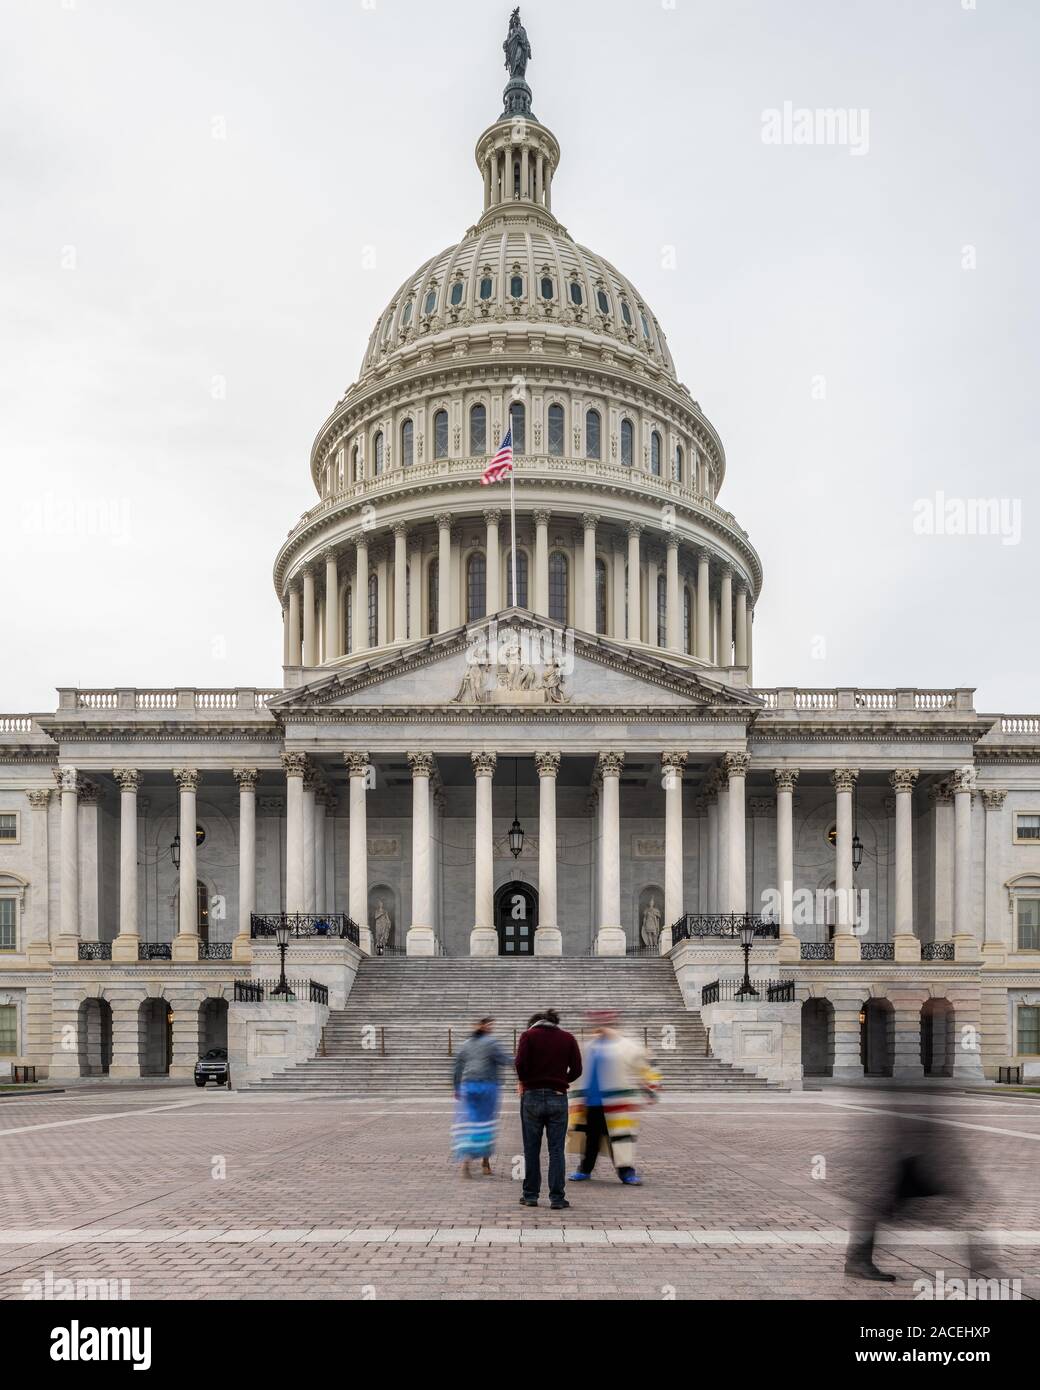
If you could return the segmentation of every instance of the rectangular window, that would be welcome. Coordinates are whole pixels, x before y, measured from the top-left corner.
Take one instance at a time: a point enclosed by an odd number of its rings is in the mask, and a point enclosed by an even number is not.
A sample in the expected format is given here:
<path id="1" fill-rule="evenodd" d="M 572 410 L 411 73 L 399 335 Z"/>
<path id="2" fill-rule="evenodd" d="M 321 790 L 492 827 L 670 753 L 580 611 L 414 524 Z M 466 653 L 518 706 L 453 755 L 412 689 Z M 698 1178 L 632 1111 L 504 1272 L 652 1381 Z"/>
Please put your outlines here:
<path id="1" fill-rule="evenodd" d="M 1040 1055 L 1040 1006 L 1034 1005 L 1023 1005 L 1018 1008 L 1018 1030 L 1017 1051 L 1019 1055 L 1026 1055 L 1033 1056 Z"/>
<path id="2" fill-rule="evenodd" d="M 0 1006 L 0 1056 L 15 1056 L 18 1052 L 17 1006 L 10 1004 Z"/>
<path id="3" fill-rule="evenodd" d="M 17 949 L 17 906 L 15 897 L 0 897 L 0 951 L 13 951 Z"/>
<path id="4" fill-rule="evenodd" d="M 1040 898 L 1027 898 L 1023 897 L 1016 900 L 1016 913 L 1018 932 L 1018 947 L 1019 951 L 1030 950 L 1040 950 Z"/>
<path id="5" fill-rule="evenodd" d="M 18 812 L 5 812 L 0 814 L 0 843 L 18 843 Z"/>
<path id="6" fill-rule="evenodd" d="M 1040 813 L 1034 812 L 1017 812 L 1015 816 L 1015 842 L 1020 843 L 1040 843 Z"/>

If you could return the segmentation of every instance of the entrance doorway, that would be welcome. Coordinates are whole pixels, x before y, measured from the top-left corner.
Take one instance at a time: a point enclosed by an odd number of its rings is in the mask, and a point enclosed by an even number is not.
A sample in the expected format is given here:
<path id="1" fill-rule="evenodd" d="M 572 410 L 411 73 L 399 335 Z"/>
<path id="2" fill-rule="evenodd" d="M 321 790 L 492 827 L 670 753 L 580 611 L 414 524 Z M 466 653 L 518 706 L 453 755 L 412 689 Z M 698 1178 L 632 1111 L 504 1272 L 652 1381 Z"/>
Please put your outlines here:
<path id="1" fill-rule="evenodd" d="M 501 887 L 495 895 L 495 919 L 499 941 L 499 955 L 534 955 L 534 940 L 537 923 L 537 892 L 531 885 L 520 881 L 515 881 Z"/>

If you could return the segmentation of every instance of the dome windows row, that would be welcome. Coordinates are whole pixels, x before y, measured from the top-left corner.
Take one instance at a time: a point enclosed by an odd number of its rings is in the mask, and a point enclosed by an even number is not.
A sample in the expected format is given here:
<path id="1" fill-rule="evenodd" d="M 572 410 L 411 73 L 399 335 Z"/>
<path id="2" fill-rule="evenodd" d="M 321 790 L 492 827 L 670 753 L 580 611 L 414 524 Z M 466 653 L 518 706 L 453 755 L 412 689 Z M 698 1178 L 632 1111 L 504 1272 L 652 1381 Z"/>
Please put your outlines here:
<path id="1" fill-rule="evenodd" d="M 691 451 L 692 465 L 688 473 L 686 449 L 677 439 L 667 457 L 664 436 L 656 426 L 650 430 L 645 465 L 651 476 L 664 478 L 700 491 L 696 450 Z M 583 442 L 581 426 L 576 423 L 576 456 L 599 462 L 604 458 L 604 420 L 600 409 L 590 405 L 583 411 Z M 326 497 L 350 484 L 364 481 L 365 472 L 358 442 L 350 449 L 350 468 L 347 474 L 343 449 L 338 452 L 335 466 L 326 467 L 322 489 Z M 465 444 L 468 456 L 485 457 L 499 442 L 490 438 L 487 405 L 479 402 L 469 406 Z M 550 458 L 567 456 L 567 410 L 563 402 L 551 401 L 545 411 L 545 452 Z M 621 415 L 616 443 L 621 466 L 634 469 L 637 464 L 636 442 L 637 426 L 629 415 Z M 529 450 L 528 409 L 523 402 L 513 401 L 509 413 L 514 454 L 525 455 Z M 434 461 L 450 458 L 449 412 L 443 407 L 434 412 L 432 438 Z M 371 477 L 381 477 L 392 464 L 385 430 L 379 427 L 371 438 Z M 415 420 L 409 416 L 399 426 L 399 466 L 409 469 L 416 461 Z"/>

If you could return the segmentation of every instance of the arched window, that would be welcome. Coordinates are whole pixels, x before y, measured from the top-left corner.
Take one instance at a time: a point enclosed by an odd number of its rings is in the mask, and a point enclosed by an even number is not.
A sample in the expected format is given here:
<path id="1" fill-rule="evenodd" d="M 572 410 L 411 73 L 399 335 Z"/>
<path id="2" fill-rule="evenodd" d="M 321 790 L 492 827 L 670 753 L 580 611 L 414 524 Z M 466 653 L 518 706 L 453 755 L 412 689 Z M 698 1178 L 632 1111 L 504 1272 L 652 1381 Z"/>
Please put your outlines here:
<path id="1" fill-rule="evenodd" d="M 353 650 L 353 588 L 349 585 L 344 592 L 344 609 L 345 633 L 344 652 L 349 655 Z"/>
<path id="2" fill-rule="evenodd" d="M 483 552 L 476 551 L 470 556 L 467 567 L 467 622 L 486 616 L 486 559 Z"/>
<path id="3" fill-rule="evenodd" d="M 377 576 L 374 572 L 369 575 L 368 586 L 368 647 L 376 647 L 378 640 L 378 581 Z"/>
<path id="4" fill-rule="evenodd" d="M 491 277 L 487 276 L 481 279 L 479 287 L 479 297 L 483 302 L 492 299 L 493 289 L 493 282 Z"/>
<path id="5" fill-rule="evenodd" d="M 651 473 L 655 476 L 661 476 L 662 461 L 661 454 L 661 436 L 655 429 L 651 434 L 651 448 L 650 452 L 651 456 L 650 461 Z"/>
<path id="6" fill-rule="evenodd" d="M 439 563 L 437 559 L 433 559 L 428 567 L 427 580 L 428 634 L 435 634 L 439 629 L 438 613 L 439 597 Z"/>
<path id="7" fill-rule="evenodd" d="M 597 460 L 601 458 L 601 418 L 599 412 L 594 409 L 589 409 L 586 414 L 586 458 Z"/>
<path id="8" fill-rule="evenodd" d="M 651 341 L 651 333 L 645 313 L 641 309 L 640 316 L 641 324 L 644 338 L 649 342 Z"/>
<path id="9" fill-rule="evenodd" d="M 555 402 L 548 408 L 548 452 L 550 456 L 563 456 L 565 443 L 565 419 L 563 406 Z"/>
<path id="10" fill-rule="evenodd" d="M 577 281 L 571 281 L 569 286 L 571 302 L 577 306 L 581 306 L 583 302 L 583 294 L 581 286 Z"/>
<path id="11" fill-rule="evenodd" d="M 681 445 L 677 443 L 673 460 L 673 480 L 678 483 L 682 483 L 683 477 L 684 451 Z"/>
<path id="12" fill-rule="evenodd" d="M 524 403 L 519 401 L 512 401 L 510 408 L 510 418 L 512 433 L 512 443 L 514 455 L 524 453 L 526 449 L 526 411 Z"/>
<path id="13" fill-rule="evenodd" d="M 567 556 L 561 552 L 555 551 L 549 556 L 549 618 L 566 624 L 568 618 L 568 585 L 569 577 Z"/>
<path id="14" fill-rule="evenodd" d="M 201 944 L 208 944 L 209 916 L 209 890 L 203 881 L 197 879 L 197 930 Z"/>
<path id="15" fill-rule="evenodd" d="M 382 431 L 377 431 L 373 443 L 374 471 L 374 476 L 382 475 L 384 463 L 384 439 Z"/>
<path id="16" fill-rule="evenodd" d="M 510 279 L 510 294 L 512 298 L 518 299 L 522 297 L 524 293 L 524 280 L 522 275 L 518 274 L 513 274 Z"/>
<path id="17" fill-rule="evenodd" d="M 528 557 L 526 551 L 517 551 L 516 559 L 517 583 L 518 598 L 514 601 L 513 592 L 512 565 L 512 552 L 507 553 L 507 600 L 508 606 L 528 607 Z"/>
<path id="18" fill-rule="evenodd" d="M 448 415 L 446 410 L 440 410 L 435 413 L 434 420 L 434 459 L 448 458 Z"/>
<path id="19" fill-rule="evenodd" d="M 596 633 L 605 634 L 607 630 L 607 574 L 605 561 L 597 558 L 595 568 L 596 616 Z"/>
<path id="20" fill-rule="evenodd" d="M 601 288 L 597 293 L 597 301 L 600 312 L 606 315 L 610 313 L 610 301 L 606 292 Z"/>
<path id="21" fill-rule="evenodd" d="M 465 287 L 463 280 L 457 280 L 452 286 L 450 294 L 450 302 L 453 307 L 457 307 L 462 301 Z"/>
<path id="22" fill-rule="evenodd" d="M 413 302 L 410 298 L 405 305 L 402 317 L 402 327 L 407 329 L 411 320 L 413 309 Z"/>
<path id="23" fill-rule="evenodd" d="M 554 283 L 551 277 L 547 276 L 543 276 L 540 283 L 540 289 L 541 297 L 546 301 L 554 299 Z"/>
<path id="24" fill-rule="evenodd" d="M 621 462 L 623 466 L 629 467 L 633 466 L 634 444 L 634 432 L 632 422 L 626 418 L 621 421 Z"/>
<path id="25" fill-rule="evenodd" d="M 631 327 L 632 323 L 631 312 L 627 302 L 624 298 L 621 302 L 621 308 L 623 320 L 626 326 Z"/>
<path id="26" fill-rule="evenodd" d="M 667 583 L 665 575 L 659 574 L 657 581 L 657 645 L 664 648 L 667 644 Z"/>
<path id="27" fill-rule="evenodd" d="M 691 594 L 688 586 L 684 586 L 683 595 L 683 636 L 684 652 L 689 655 L 693 650 L 692 613 Z"/>
<path id="28" fill-rule="evenodd" d="M 414 425 L 412 419 L 408 419 L 403 422 L 401 429 L 401 461 L 403 467 L 410 467 L 414 460 Z"/>
<path id="29" fill-rule="evenodd" d="M 356 483 L 362 480 L 361 466 L 359 448 L 356 443 L 351 450 L 351 471 L 352 481 Z"/>
<path id="30" fill-rule="evenodd" d="M 424 304 L 424 312 L 427 316 L 432 315 L 436 307 L 437 297 L 436 289 L 431 288 L 426 296 Z"/>
<path id="31" fill-rule="evenodd" d="M 470 411 L 470 454 L 475 455 L 482 455 L 486 453 L 487 443 L 486 409 L 483 404 L 475 404 Z"/>
<path id="32" fill-rule="evenodd" d="M 518 159 L 513 161 L 513 197 L 518 200 L 521 196 L 521 163 Z"/>

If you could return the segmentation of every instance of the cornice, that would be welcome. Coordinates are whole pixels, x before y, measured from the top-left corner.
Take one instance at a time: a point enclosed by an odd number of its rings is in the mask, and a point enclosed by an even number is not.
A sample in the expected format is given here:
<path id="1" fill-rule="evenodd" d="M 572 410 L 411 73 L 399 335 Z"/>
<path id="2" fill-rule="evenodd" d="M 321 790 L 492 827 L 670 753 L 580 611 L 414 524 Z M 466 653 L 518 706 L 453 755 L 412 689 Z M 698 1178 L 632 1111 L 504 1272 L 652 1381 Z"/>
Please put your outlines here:
<path id="1" fill-rule="evenodd" d="M 831 723 L 816 719 L 803 723 L 770 724 L 767 713 L 762 713 L 756 722 L 753 741 L 760 744 L 768 742 L 872 742 L 922 740 L 937 742 L 977 742 L 985 733 L 985 727 L 978 727 L 974 719 L 955 719 L 940 724 L 923 720 L 919 722 L 903 719 L 889 724 L 868 718 L 861 723 L 851 720 Z"/>
<path id="2" fill-rule="evenodd" d="M 554 705 L 535 708 L 503 705 L 462 707 L 447 704 L 443 705 L 383 706 L 338 706 L 333 709 L 285 711 L 285 726 L 363 722 L 369 720 L 388 725 L 411 723 L 438 724 L 462 727 L 500 723 L 538 723 L 550 729 L 560 723 L 625 723 L 637 719 L 652 723 L 748 723 L 755 713 L 744 708 L 693 705 L 682 707 L 652 705 Z"/>
<path id="3" fill-rule="evenodd" d="M 92 742 L 102 739 L 110 743 L 177 742 L 202 742 L 239 740 L 252 742 L 275 743 L 280 742 L 280 727 L 269 719 L 261 726 L 252 726 L 239 723 L 210 723 L 174 725 L 138 724 L 81 723 L 57 724 L 53 727 L 56 743 L 61 745 Z"/>

